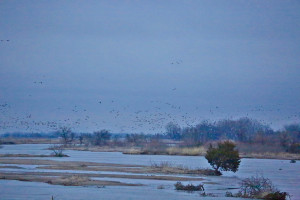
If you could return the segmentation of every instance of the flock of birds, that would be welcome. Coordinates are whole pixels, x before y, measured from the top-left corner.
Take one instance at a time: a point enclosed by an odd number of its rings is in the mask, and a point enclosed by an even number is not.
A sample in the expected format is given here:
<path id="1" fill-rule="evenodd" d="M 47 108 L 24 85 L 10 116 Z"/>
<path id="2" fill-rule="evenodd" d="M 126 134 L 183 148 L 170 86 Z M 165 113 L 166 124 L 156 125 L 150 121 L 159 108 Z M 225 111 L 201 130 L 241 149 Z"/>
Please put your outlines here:
<path id="1" fill-rule="evenodd" d="M 206 109 L 198 105 L 187 108 L 185 104 L 180 105 L 172 102 L 168 102 L 161 100 L 150 100 L 146 102 L 144 107 L 140 108 L 133 104 L 125 104 L 117 99 L 102 99 L 94 100 L 93 104 L 82 102 L 75 105 L 56 105 L 52 110 L 48 111 L 54 113 L 56 119 L 50 120 L 38 120 L 39 116 L 34 112 L 18 112 L 14 107 L 15 105 L 8 102 L 2 102 L 0 97 L 0 132 L 16 131 L 37 132 L 49 132 L 58 130 L 61 126 L 67 126 L 76 131 L 83 131 L 88 130 L 87 132 L 106 128 L 111 129 L 115 132 L 120 132 L 135 133 L 143 131 L 153 133 L 161 133 L 165 131 L 165 125 L 170 122 L 177 123 L 182 126 L 189 127 L 195 125 L 205 119 L 215 119 L 221 116 L 228 119 L 232 119 L 236 116 L 228 116 L 228 111 L 220 106 L 216 105 Z M 280 105 L 273 105 L 272 109 L 261 106 L 249 106 L 248 112 L 243 116 L 250 117 L 249 113 L 281 112 Z M 45 80 L 38 80 L 31 82 L 36 86 L 45 86 Z M 290 119 L 300 119 L 300 113 L 287 117 Z M 170 63 L 171 65 L 184 63 L 181 59 Z M 174 93 L 178 92 L 178 88 L 174 87 L 169 90 Z M 32 93 L 27 95 L 32 97 Z M 261 122 L 266 123 L 263 119 Z"/>
<path id="2" fill-rule="evenodd" d="M 25 113 L 21 114 L 14 111 L 13 106 L 7 102 L 0 104 L 0 132 L 19 130 L 27 132 L 50 132 L 58 130 L 60 127 L 65 126 L 71 127 L 73 130 L 81 132 L 88 130 L 87 132 L 108 128 L 114 132 L 139 133 L 143 131 L 146 133 L 163 133 L 165 130 L 165 125 L 169 122 L 177 123 L 185 127 L 190 127 L 195 125 L 204 119 L 211 118 L 215 115 L 226 114 L 226 112 L 219 106 L 214 106 L 208 109 L 205 115 L 206 116 L 198 117 L 196 112 L 200 113 L 204 110 L 198 106 L 193 108 L 193 113 L 187 111 L 184 105 L 177 105 L 173 103 L 156 100 L 150 100 L 143 109 L 138 109 L 133 105 L 125 105 L 119 104 L 117 100 L 103 100 L 95 100 L 93 107 L 85 105 L 59 106 L 55 107 L 52 112 L 56 112 L 57 118 L 53 120 L 37 120 L 38 116 L 33 113 Z M 262 106 L 254 106 L 249 110 L 252 112 L 281 112 L 280 108 L 272 109 L 266 109 Z M 289 116 L 290 119 L 299 119 L 300 115 L 294 114 L 296 115 Z M 227 116 L 227 118 L 234 118 L 234 116 Z M 34 84 L 40 84 L 37 80 Z M 103 107 L 101 111 L 97 107 Z M 262 119 L 261 122 L 268 123 Z M 97 110 L 98 109 L 99 115 L 97 115 Z M 69 117 L 63 117 L 67 115 Z"/>

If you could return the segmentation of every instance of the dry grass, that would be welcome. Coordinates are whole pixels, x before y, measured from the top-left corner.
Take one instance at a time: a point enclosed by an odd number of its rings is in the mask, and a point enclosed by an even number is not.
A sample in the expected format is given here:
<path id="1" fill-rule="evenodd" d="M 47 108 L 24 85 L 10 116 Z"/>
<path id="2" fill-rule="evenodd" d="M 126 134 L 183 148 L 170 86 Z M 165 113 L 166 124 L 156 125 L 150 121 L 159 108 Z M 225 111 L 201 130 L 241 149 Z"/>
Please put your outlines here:
<path id="1" fill-rule="evenodd" d="M 220 175 L 215 173 L 215 170 L 209 169 L 199 169 L 201 168 L 195 169 L 191 169 L 182 165 L 177 165 L 177 166 L 171 163 L 167 162 L 162 162 L 158 164 L 156 163 L 152 163 L 150 169 L 150 170 L 152 173 L 156 173 L 175 174 L 184 174 L 203 175 L 208 175 L 215 176 Z"/>
<path id="2" fill-rule="evenodd" d="M 237 145 L 237 149 L 240 150 L 238 151 L 246 154 L 249 153 L 262 153 L 267 152 L 278 153 L 285 152 L 285 151 L 281 146 L 274 144 L 275 145 L 269 144 L 256 144 L 242 143 L 238 142 Z"/>
<path id="3" fill-rule="evenodd" d="M 70 147 L 65 149 L 79 150 L 81 151 L 104 152 L 122 152 L 125 154 L 131 154 L 162 155 L 171 155 L 194 156 L 205 156 L 207 150 L 207 146 L 195 147 L 179 147 L 157 148 L 152 148 L 154 149 L 148 148 L 144 149 L 139 147 L 130 147 L 132 148 L 124 147 L 108 147 L 110 146 L 104 147 L 93 147 L 76 146 L 74 147 Z M 258 144 L 241 144 L 243 143 L 237 144 L 240 153 L 240 157 L 245 158 L 253 158 L 276 159 L 285 159 L 292 160 L 290 159 L 300 160 L 300 154 L 293 154 L 284 152 L 284 151 L 276 146 L 269 146 Z"/>
<path id="4" fill-rule="evenodd" d="M 146 148 L 148 149 L 135 148 L 134 147 L 129 149 L 123 150 L 124 155 L 125 154 L 139 154 L 158 155 L 177 155 L 192 156 L 196 156 L 205 155 L 206 151 L 207 150 L 203 147 L 178 147 L 160 148 L 154 148 L 156 149 Z"/>
<path id="5" fill-rule="evenodd" d="M 167 148 L 166 151 L 168 155 L 180 155 L 193 156 L 197 156 L 202 155 L 202 156 L 206 154 L 206 149 L 203 147 L 186 147 L 182 148 L 178 147 L 169 147 L 171 148 Z"/>
<path id="6" fill-rule="evenodd" d="M 243 158 L 249 158 L 266 159 L 274 159 L 291 160 L 300 160 L 300 154 L 294 154 L 283 152 L 278 153 L 270 152 L 265 152 L 261 153 L 240 153 L 240 156 Z"/>
<path id="7" fill-rule="evenodd" d="M 108 146 L 104 147 L 90 146 L 92 147 L 79 146 L 76 146 L 72 147 L 68 147 L 64 149 L 75 150 L 83 151 L 100 152 L 121 152 L 125 154 L 134 154 L 132 155 L 139 154 L 160 155 L 179 155 L 194 156 L 205 155 L 206 151 L 206 148 L 202 147 L 183 147 L 155 148 L 147 148 L 133 147 L 127 148 L 129 147 L 110 147 Z"/>
<path id="8" fill-rule="evenodd" d="M 253 144 L 237 143 L 237 147 L 240 153 L 240 156 L 244 158 L 251 158 L 270 159 L 286 159 L 290 160 L 294 159 L 295 160 L 299 160 L 300 158 L 300 154 L 294 154 L 285 152 L 283 148 L 275 144 L 276 145 L 264 144 Z"/>
<path id="9" fill-rule="evenodd" d="M 76 175 L 72 175 L 70 176 L 63 176 L 56 179 L 56 183 L 59 183 L 59 185 L 71 186 L 75 186 L 86 185 L 89 181 L 90 183 L 91 179 L 87 177 L 83 176 Z"/>
<path id="10" fill-rule="evenodd" d="M 141 154 L 144 152 L 139 148 L 130 148 L 122 151 L 124 155 L 125 154 Z"/>
<path id="11" fill-rule="evenodd" d="M 85 167 L 79 166 L 54 166 L 50 165 L 52 166 L 47 166 L 37 167 L 40 169 L 45 169 L 66 170 L 70 170 L 91 171 L 100 171 L 105 172 L 103 171 L 116 172 L 135 173 L 139 174 L 143 173 L 147 173 L 168 174 L 187 174 L 206 175 L 215 175 L 213 170 L 205 169 L 199 170 L 201 169 L 195 170 L 190 170 L 186 168 L 174 167 L 145 167 L 138 168 L 114 167 L 93 167 L 83 166 Z M 186 179 L 190 180 L 190 177 Z M 175 180 L 180 178 L 175 178 Z M 167 179 L 171 179 L 169 178 L 167 177 Z"/>
<path id="12" fill-rule="evenodd" d="M 65 150 L 72 150 L 83 151 L 100 152 L 121 152 L 129 150 L 128 148 L 122 147 L 103 146 L 70 146 L 68 147 L 64 147 Z"/>

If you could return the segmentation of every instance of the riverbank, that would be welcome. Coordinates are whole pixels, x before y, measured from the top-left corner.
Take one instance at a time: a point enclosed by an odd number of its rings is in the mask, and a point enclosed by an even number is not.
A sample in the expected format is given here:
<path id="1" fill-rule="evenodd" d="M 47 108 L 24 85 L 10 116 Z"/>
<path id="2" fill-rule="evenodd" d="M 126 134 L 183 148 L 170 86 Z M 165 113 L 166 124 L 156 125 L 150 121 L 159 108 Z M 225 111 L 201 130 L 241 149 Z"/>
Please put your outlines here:
<path id="1" fill-rule="evenodd" d="M 123 154 L 140 155 L 163 155 L 186 156 L 205 156 L 207 149 L 204 147 L 171 147 L 163 149 L 146 149 L 135 147 L 127 148 L 129 147 L 111 147 L 107 146 L 103 147 L 93 146 L 88 147 L 84 146 L 74 146 L 70 147 L 66 147 L 63 149 L 68 150 L 86 151 L 97 152 L 122 152 Z M 290 160 L 300 160 L 300 154 L 295 154 L 284 152 L 250 152 L 244 153 L 246 152 L 240 152 L 240 157 L 243 158 L 269 159 Z"/>
<path id="2" fill-rule="evenodd" d="M 148 147 L 146 148 L 142 147 L 114 146 L 113 145 L 107 146 L 88 146 L 76 144 L 71 145 L 73 146 L 64 147 L 65 150 L 89 151 L 92 152 L 122 152 L 123 154 L 142 155 L 159 155 L 198 156 L 205 156 L 207 149 L 207 144 L 199 147 L 162 147 L 152 148 Z M 253 144 L 243 144 L 237 143 L 237 148 L 239 149 L 241 158 L 271 159 L 290 160 L 300 160 L 300 154 L 288 153 L 270 146 Z M 59 144 L 59 139 L 27 139 L 9 138 L 4 139 L 6 140 L 2 140 L 2 143 L 7 144 Z M 42 157 L 42 155 L 36 157 Z M 45 157 L 51 157 L 46 155 Z"/>

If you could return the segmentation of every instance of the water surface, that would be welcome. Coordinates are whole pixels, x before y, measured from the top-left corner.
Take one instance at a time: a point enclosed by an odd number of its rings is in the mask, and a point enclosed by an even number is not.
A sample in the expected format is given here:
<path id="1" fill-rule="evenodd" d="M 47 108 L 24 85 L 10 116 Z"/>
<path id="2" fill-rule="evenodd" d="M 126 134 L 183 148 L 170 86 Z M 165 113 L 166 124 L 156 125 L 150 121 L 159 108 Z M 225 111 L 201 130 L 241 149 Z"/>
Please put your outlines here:
<path id="1" fill-rule="evenodd" d="M 199 193 L 188 193 L 175 191 L 173 186 L 175 182 L 169 181 L 164 181 L 128 179 L 111 179 L 111 180 L 131 183 L 139 183 L 147 185 L 140 187 L 115 187 L 117 186 L 103 188 L 85 187 L 75 187 L 55 186 L 42 183 L 32 183 L 16 181 L 6 181 L 2 180 L 0 185 L 1 199 L 27 199 L 21 195 L 26 194 L 30 196 L 30 199 L 49 199 L 49 195 L 56 195 L 58 199 L 95 199 L 101 196 L 104 199 L 164 199 L 199 199 Z M 300 161 L 293 164 L 288 160 L 260 159 L 242 159 L 238 173 L 227 172 L 221 177 L 204 177 L 206 182 L 218 182 L 219 185 L 205 184 L 206 192 L 212 192 L 221 196 L 230 188 L 237 187 L 241 179 L 258 174 L 271 179 L 276 187 L 283 191 L 289 192 L 293 196 L 292 199 L 300 199 Z M 133 155 L 123 154 L 119 152 L 94 152 L 68 150 L 64 152 L 71 157 L 55 158 L 57 157 L 31 158 L 34 159 L 44 159 L 66 161 L 83 161 L 105 163 L 126 164 L 149 165 L 166 161 L 177 165 L 181 165 L 193 168 L 201 167 L 202 168 L 209 168 L 210 166 L 204 157 L 200 156 L 178 156 L 156 155 Z M 43 154 L 47 155 L 52 152 L 46 149 L 50 145 L 44 144 L 23 144 L 19 145 L 4 145 L 0 152 L 2 154 L 10 153 L 11 154 L 35 154 L 33 155 Z M 51 170 L 35 169 L 36 166 L 27 167 L 21 166 L 26 171 L 55 171 L 60 172 L 60 170 Z M 1 171 L 9 170 L 10 171 L 22 171 L 22 169 L 1 169 Z M 156 189 L 160 185 L 164 185 L 165 189 Z M 70 170 L 66 172 L 85 172 L 79 171 Z M 18 187 L 17 192 L 12 188 Z M 217 199 L 231 199 L 222 197 Z M 101 172 L 88 172 L 91 173 L 103 173 Z M 103 180 L 110 180 L 104 177 Z M 192 182 L 196 184 L 201 182 Z M 207 197 L 204 199 L 211 199 Z"/>

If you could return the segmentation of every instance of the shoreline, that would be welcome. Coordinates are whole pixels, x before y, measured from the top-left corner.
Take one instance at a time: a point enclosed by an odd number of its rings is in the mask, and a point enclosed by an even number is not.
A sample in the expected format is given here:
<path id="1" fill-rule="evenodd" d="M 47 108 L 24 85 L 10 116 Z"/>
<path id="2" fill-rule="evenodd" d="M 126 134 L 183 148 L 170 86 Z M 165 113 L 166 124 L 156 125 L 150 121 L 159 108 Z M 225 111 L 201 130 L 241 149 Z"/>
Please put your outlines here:
<path id="1" fill-rule="evenodd" d="M 205 154 L 203 151 L 197 154 L 194 152 L 190 154 L 189 154 L 185 152 L 181 153 L 179 149 L 178 152 L 174 152 L 170 153 L 167 151 L 145 151 L 140 149 L 134 148 L 125 148 L 103 147 L 66 147 L 65 150 L 85 151 L 96 152 L 119 152 L 124 154 L 135 155 L 159 155 L 180 156 L 205 156 Z M 267 159 L 288 160 L 300 160 L 300 154 L 294 154 L 283 152 L 276 153 L 272 152 L 256 153 L 257 152 L 249 153 L 243 153 L 243 152 L 239 154 L 241 158 L 256 159 Z M 189 149 L 187 148 L 182 148 L 185 149 Z"/>
<path id="2" fill-rule="evenodd" d="M 170 147 L 163 149 L 144 149 L 140 147 L 121 147 L 101 146 L 103 147 L 97 146 L 78 146 L 78 143 L 77 146 L 71 146 L 62 148 L 65 150 L 88 151 L 93 152 L 119 152 L 124 154 L 137 155 L 158 155 L 181 156 L 205 156 L 206 152 L 206 148 L 202 146 L 200 147 Z M 257 159 L 267 159 L 288 160 L 300 160 L 300 154 L 295 154 L 284 152 L 252 152 L 240 152 L 240 158 Z M 31 144 L 47 144 L 51 145 L 55 144 L 59 145 L 58 139 L 42 140 L 29 139 L 30 143 L 24 143 L 24 141 L 28 142 L 28 140 L 13 139 L 14 144 L 5 144 L 8 145 Z M 52 155 L 25 155 L 19 154 L 19 156 L 0 154 L 0 157 L 52 157 Z"/>

